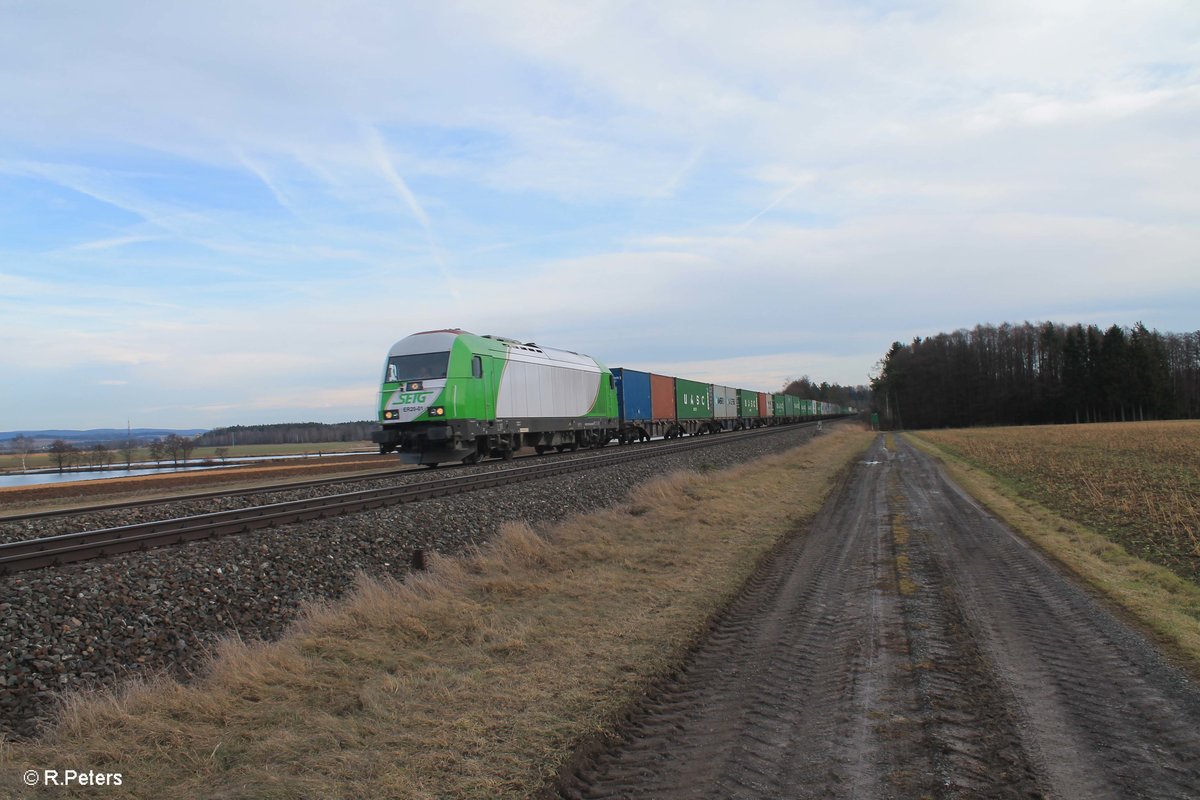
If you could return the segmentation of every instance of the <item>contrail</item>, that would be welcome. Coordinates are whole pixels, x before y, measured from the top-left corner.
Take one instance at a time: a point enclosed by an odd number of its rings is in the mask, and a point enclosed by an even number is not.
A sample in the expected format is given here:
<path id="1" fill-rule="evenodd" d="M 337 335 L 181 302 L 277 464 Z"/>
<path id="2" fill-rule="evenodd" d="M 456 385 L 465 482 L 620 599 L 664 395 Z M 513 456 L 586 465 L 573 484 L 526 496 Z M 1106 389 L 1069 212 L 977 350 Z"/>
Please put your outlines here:
<path id="1" fill-rule="evenodd" d="M 789 188 L 781 194 L 769 204 L 737 228 L 735 229 L 734 233 L 740 233 L 744 231 L 754 223 L 758 219 L 790 196 L 801 187 L 804 183 L 797 183 Z"/>
<path id="2" fill-rule="evenodd" d="M 436 239 L 428 216 L 415 195 L 396 170 L 387 151 L 386 144 L 377 129 L 368 127 L 368 139 L 372 154 L 377 165 L 387 181 L 404 201 L 424 231 L 435 261 L 450 293 L 458 304 L 461 300 L 455 281 L 449 271 L 441 248 Z"/>
<path id="3" fill-rule="evenodd" d="M 269 190 L 279 205 L 298 219 L 304 220 L 292 204 L 275 183 L 265 169 L 257 163 L 253 161 L 238 148 L 234 147 L 232 151 L 234 155 L 244 167 L 258 178 Z"/>

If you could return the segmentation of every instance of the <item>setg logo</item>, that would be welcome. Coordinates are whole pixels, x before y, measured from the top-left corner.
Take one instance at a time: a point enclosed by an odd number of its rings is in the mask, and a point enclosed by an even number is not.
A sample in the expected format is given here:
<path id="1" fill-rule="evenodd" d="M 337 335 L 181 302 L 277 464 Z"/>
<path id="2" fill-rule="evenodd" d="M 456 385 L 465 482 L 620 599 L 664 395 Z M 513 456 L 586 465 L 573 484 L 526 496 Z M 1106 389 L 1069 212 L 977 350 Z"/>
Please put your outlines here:
<path id="1" fill-rule="evenodd" d="M 423 391 L 421 392 L 401 392 L 396 394 L 393 399 L 393 403 L 407 405 L 422 405 L 427 403 L 432 392 Z"/>

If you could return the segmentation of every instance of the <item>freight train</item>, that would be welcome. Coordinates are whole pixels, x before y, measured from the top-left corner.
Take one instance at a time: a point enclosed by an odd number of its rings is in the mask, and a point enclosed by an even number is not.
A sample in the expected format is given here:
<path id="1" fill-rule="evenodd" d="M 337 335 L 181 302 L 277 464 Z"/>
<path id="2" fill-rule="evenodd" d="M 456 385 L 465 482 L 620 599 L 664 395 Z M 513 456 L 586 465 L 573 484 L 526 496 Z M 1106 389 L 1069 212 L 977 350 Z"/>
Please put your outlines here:
<path id="1" fill-rule="evenodd" d="M 379 402 L 380 430 L 371 435 L 383 454 L 398 451 L 403 463 L 432 465 L 447 462 L 475 463 L 486 457 L 509 458 L 525 445 L 540 453 L 603 446 L 614 441 L 626 443 L 658 437 L 670 438 L 820 419 L 852 413 L 852 409 L 782 394 L 771 394 L 620 368 L 609 368 L 589 356 L 495 336 L 479 336 L 456 328 L 416 333 L 392 345 L 386 360 Z"/>

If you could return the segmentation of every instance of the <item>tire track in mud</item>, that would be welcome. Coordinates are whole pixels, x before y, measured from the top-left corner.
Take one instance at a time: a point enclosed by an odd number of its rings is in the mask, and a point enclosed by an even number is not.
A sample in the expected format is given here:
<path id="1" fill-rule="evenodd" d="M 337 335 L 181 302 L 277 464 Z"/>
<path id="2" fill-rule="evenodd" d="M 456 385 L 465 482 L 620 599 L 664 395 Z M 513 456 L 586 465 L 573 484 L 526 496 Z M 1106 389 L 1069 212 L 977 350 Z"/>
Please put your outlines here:
<path id="1" fill-rule="evenodd" d="M 1026 749 L 1037 764 L 1051 796 L 1066 798 L 1200 798 L 1200 687 L 1169 665 L 1144 637 L 1111 615 L 1106 608 L 1023 540 L 995 520 L 942 474 L 929 458 L 905 444 L 898 455 L 905 463 L 899 472 L 914 519 L 929 533 L 930 553 L 950 577 L 985 656 L 1008 691 L 1021 722 Z"/>
<path id="2" fill-rule="evenodd" d="M 594 754 L 558 783 L 561 796 L 571 798 L 840 798 L 1199 797 L 1200 704 L 1196 687 L 1165 665 L 1149 645 L 1118 622 L 946 481 L 929 459 L 906 446 L 889 453 L 881 439 L 806 530 L 778 546 L 675 677 L 656 689 L 631 717 L 618 744 Z"/>

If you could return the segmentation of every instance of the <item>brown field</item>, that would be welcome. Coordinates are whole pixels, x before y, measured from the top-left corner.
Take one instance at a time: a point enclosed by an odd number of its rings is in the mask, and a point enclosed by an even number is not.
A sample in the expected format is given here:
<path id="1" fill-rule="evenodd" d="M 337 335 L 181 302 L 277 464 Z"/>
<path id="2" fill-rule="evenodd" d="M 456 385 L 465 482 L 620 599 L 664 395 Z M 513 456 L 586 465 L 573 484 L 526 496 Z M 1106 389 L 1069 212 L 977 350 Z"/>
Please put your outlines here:
<path id="1" fill-rule="evenodd" d="M 1157 422 L 958 430 L 920 432 L 919 437 L 966 459 L 969 463 L 994 474 L 1017 493 L 1086 526 L 1123 546 L 1136 556 L 1164 566 L 1190 581 L 1200 583 L 1200 421 Z"/>
<path id="2" fill-rule="evenodd" d="M 94 503 L 117 502 L 133 498 L 143 500 L 174 497 L 192 490 L 204 491 L 265 486 L 299 480 L 325 478 L 401 467 L 394 456 L 365 455 L 357 456 L 352 455 L 335 458 L 317 458 L 262 462 L 258 464 L 198 471 L 154 474 L 141 474 L 135 471 L 123 477 L 12 487 L 0 487 L 0 514 L 16 514 L 70 508 Z"/>
<path id="3" fill-rule="evenodd" d="M 283 640 L 270 644 L 225 643 L 207 675 L 190 686 L 164 679 L 71 703 L 57 729 L 43 742 L 0 745 L 0 797 L 32 766 L 63 765 L 123 775 L 123 786 L 104 789 L 104 797 L 299 797 L 492 798 L 533 796 L 552 779 L 578 744 L 609 732 L 652 681 L 675 668 L 716 611 L 731 599 L 768 550 L 818 511 L 844 465 L 861 455 L 874 436 L 842 426 L 795 450 L 720 473 L 678 474 L 635 489 L 626 506 L 568 520 L 542 531 L 511 523 L 498 539 L 467 558 L 433 558 L 430 570 L 400 582 L 363 579 L 357 591 L 338 605 L 314 608 Z M 63 790 L 55 796 L 99 796 L 82 790 Z"/>
<path id="4" fill-rule="evenodd" d="M 304 444 L 252 445 L 240 445 L 223 448 L 209 447 L 196 448 L 187 462 L 192 464 L 209 460 L 217 462 L 223 460 L 217 449 L 224 450 L 223 458 L 289 455 L 313 455 L 365 451 L 370 452 L 376 450 L 376 445 L 369 441 L 356 442 L 339 442 Z M 48 452 L 39 451 L 29 453 L 23 458 L 27 470 L 50 469 L 58 467 Z M 22 456 L 9 452 L 2 452 L 0 456 L 0 473 L 10 472 L 17 473 L 21 472 Z M 124 465 L 123 457 L 118 451 L 111 451 L 104 466 L 111 469 L 121 469 Z M 143 447 L 135 450 L 132 455 L 132 462 L 151 461 L 148 449 Z M 162 463 L 169 466 L 171 459 L 164 459 Z"/>

